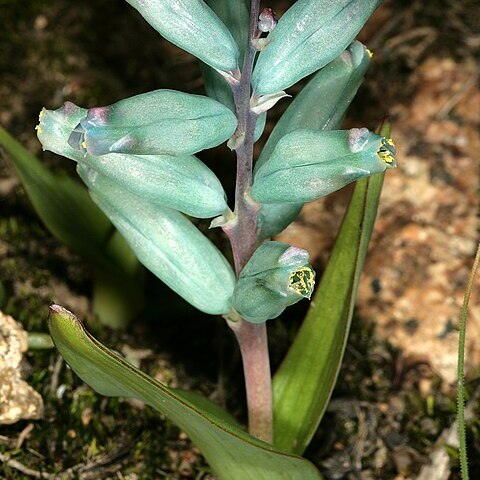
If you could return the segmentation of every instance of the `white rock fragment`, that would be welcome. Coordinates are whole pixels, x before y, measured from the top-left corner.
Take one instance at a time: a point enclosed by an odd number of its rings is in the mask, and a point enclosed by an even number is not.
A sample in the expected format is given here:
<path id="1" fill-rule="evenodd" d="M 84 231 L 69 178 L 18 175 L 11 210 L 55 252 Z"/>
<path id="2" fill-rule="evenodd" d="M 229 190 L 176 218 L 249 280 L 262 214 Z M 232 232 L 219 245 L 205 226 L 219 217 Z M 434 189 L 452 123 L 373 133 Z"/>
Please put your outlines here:
<path id="1" fill-rule="evenodd" d="M 11 424 L 23 419 L 37 419 L 43 417 L 43 401 L 41 396 L 21 378 L 21 370 L 20 366 L 22 359 L 22 354 L 28 349 L 28 339 L 27 332 L 10 316 L 3 314 L 0 310 L 0 424 Z"/>

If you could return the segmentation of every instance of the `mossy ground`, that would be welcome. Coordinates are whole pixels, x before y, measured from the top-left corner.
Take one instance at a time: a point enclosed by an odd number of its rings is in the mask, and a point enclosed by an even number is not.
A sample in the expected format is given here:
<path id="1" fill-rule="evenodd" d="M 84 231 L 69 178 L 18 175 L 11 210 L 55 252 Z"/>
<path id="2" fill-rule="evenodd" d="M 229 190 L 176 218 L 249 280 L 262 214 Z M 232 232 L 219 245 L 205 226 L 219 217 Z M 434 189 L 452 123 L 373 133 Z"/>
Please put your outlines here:
<path id="1" fill-rule="evenodd" d="M 3 26 L 0 32 L 0 123 L 36 154 L 41 152 L 33 130 L 40 107 L 57 108 L 66 98 L 82 105 L 106 104 L 141 91 L 173 87 L 200 94 L 202 80 L 194 63 L 158 37 L 125 3 L 106 0 L 89 0 L 76 5 L 65 0 L 17 2 L 6 0 L 0 2 Z M 0 467 L 0 479 L 40 478 L 43 473 L 55 478 L 105 479 L 209 478 L 208 466 L 183 433 L 149 408 L 142 408 L 127 401 L 98 396 L 74 375 L 54 350 L 27 352 L 24 372 L 30 384 L 42 394 L 45 404 L 45 418 L 39 421 L 23 421 L 0 429 L 0 453 L 24 466 L 24 471 L 4 461 Z M 439 381 L 426 365 L 406 361 L 399 352 L 376 338 L 372 319 L 356 319 L 335 394 L 321 427 L 306 455 L 320 466 L 327 479 L 381 479 L 412 478 L 426 460 L 442 431 L 451 426 L 455 418 L 455 403 L 452 393 L 422 394 L 421 378 L 430 378 L 431 391 L 439 392 Z M 126 333 L 116 333 L 90 321 L 95 335 L 113 349 L 131 348 L 151 350 L 141 367 L 188 388 L 195 388 L 227 405 L 240 419 L 245 417 L 239 358 L 232 337 L 219 319 L 196 318 L 188 305 L 169 302 L 169 311 L 157 319 L 160 285 L 148 277 L 149 309 Z M 54 300 L 56 285 L 66 285 L 73 301 L 90 298 L 93 269 L 51 237 L 35 215 L 22 188 L 13 186 L 0 199 L 0 281 L 5 289 L 0 295 L 1 310 L 19 320 L 28 331 L 46 332 L 47 305 Z M 364 100 L 354 105 L 354 115 L 371 121 L 389 96 L 405 94 L 404 81 L 413 67 L 407 58 L 388 59 L 383 71 L 377 71 L 377 81 L 388 87 L 379 100 L 377 84 L 366 85 Z M 293 308 L 289 319 L 272 327 L 272 359 L 277 365 L 306 307 Z M 471 478 L 480 478 L 480 423 L 477 414 L 468 431 L 471 454 Z M 431 7 L 418 20 L 438 30 L 445 9 Z M 73 171 L 73 164 L 49 154 L 41 154 L 42 160 L 53 170 Z M 449 28 L 446 40 L 456 46 L 451 55 L 463 55 L 459 29 Z M 0 179 L 14 178 L 12 170 L 5 160 L 0 160 Z M 396 2 L 397 13 L 415 6 L 416 2 Z M 473 2 L 459 2 L 464 8 L 462 20 L 476 17 L 467 13 Z M 475 381 L 468 386 L 471 393 L 478 387 Z M 456 450 L 451 448 L 452 459 L 456 461 Z M 228 176 L 234 170 L 225 165 Z M 460 478 L 457 470 L 451 478 Z"/>

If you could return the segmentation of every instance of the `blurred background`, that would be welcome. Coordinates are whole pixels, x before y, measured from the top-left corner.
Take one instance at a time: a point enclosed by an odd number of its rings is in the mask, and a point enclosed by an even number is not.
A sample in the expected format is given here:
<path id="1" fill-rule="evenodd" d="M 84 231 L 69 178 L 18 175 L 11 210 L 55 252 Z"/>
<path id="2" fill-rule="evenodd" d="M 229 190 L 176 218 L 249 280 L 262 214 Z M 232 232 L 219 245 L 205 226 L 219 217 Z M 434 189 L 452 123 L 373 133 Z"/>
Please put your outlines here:
<path id="1" fill-rule="evenodd" d="M 447 440 L 456 413 L 453 392 L 456 380 L 457 324 L 463 292 L 478 239 L 478 153 L 480 149 L 480 5 L 477 0 L 452 1 L 388 0 L 374 14 L 359 37 L 374 54 L 372 64 L 347 117 L 345 128 L 364 126 L 373 129 L 388 113 L 398 151 L 399 169 L 387 173 L 377 223 L 360 288 L 357 313 L 342 372 L 328 412 L 307 454 L 320 468 L 327 479 L 458 479 L 456 449 L 447 450 L 454 468 L 432 477 L 422 471 Z M 73 162 L 41 150 L 34 128 L 41 108 L 57 109 L 66 99 L 84 107 L 107 105 L 129 96 L 159 88 L 171 88 L 203 94 L 203 80 L 196 60 L 161 38 L 127 3 L 110 0 L 0 1 L 0 124 L 53 171 L 76 175 Z M 0 156 L 0 310 L 18 320 L 27 331 L 44 332 L 50 302 L 62 304 L 87 321 L 97 336 L 164 383 L 198 390 L 244 417 L 242 377 L 235 343 L 221 319 L 201 316 L 149 275 L 146 284 L 146 310 L 122 333 L 98 325 L 92 312 L 91 293 L 94 268 L 53 238 L 37 217 L 6 155 Z M 15 423 L 0 426 L 0 478 L 72 478 L 91 479 L 212 478 L 198 450 L 173 426 L 137 403 L 99 397 L 77 379 L 54 350 L 28 351 L 19 367 L 24 378 L 43 397 Z M 350 193 L 349 188 L 305 207 L 300 217 L 279 238 L 309 251 L 319 274 L 327 260 Z M 480 343 L 480 301 L 477 290 L 471 300 L 467 362 L 472 422 L 468 432 L 473 479 L 480 475 L 479 391 Z M 278 365 L 308 306 L 298 303 L 281 321 L 270 323 L 272 362 Z M 219 175 L 233 199 L 234 158 L 226 146 L 202 153 L 201 158 Z M 266 131 L 258 143 L 258 149 L 289 102 L 285 99 L 269 113 Z M 293 1 L 274 0 L 269 5 L 280 15 Z M 227 252 L 228 246 L 220 232 L 207 233 Z M 288 92 L 295 95 L 300 85 Z"/>

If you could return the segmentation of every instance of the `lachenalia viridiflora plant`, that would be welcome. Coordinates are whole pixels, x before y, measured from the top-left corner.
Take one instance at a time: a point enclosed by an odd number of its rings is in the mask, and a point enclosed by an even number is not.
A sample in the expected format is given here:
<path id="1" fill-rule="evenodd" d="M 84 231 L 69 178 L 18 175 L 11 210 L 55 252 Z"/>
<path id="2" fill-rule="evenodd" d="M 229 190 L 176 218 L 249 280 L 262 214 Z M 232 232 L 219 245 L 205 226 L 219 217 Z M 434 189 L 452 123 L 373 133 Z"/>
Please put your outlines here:
<path id="1" fill-rule="evenodd" d="M 285 308 L 313 294 L 315 276 L 306 250 L 270 239 L 294 220 L 303 205 L 331 193 L 352 182 L 396 166 L 394 142 L 363 128 L 339 130 L 347 108 L 362 81 L 372 54 L 354 38 L 381 1 L 377 0 L 297 0 L 278 21 L 271 7 L 260 11 L 259 0 L 187 0 L 127 0 L 161 36 L 200 59 L 208 96 L 195 95 L 172 90 L 156 90 L 121 100 L 109 106 L 85 109 L 68 102 L 56 110 L 42 110 L 37 131 L 42 147 L 77 162 L 77 170 L 94 200 L 128 242 L 140 261 L 170 288 L 202 312 L 223 317 L 238 339 L 245 374 L 250 434 L 271 444 L 273 437 L 271 376 L 267 342 L 267 320 L 277 318 Z M 235 199 L 231 208 L 218 176 L 194 155 L 226 142 L 236 154 L 237 165 Z M 266 112 L 286 94 L 285 90 L 312 73 L 311 79 L 291 103 L 271 133 L 254 167 L 254 145 L 264 130 Z M 234 266 L 188 218 L 212 219 L 211 227 L 220 227 L 230 239 Z"/>

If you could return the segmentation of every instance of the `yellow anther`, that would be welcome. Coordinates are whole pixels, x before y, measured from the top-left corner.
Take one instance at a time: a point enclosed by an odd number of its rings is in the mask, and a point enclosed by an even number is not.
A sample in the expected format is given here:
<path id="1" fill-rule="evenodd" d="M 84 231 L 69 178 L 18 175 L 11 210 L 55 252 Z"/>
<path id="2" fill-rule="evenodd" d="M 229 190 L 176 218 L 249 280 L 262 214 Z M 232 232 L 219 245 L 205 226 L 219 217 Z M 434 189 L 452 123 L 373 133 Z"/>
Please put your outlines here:
<path id="1" fill-rule="evenodd" d="M 35 129 L 38 133 L 40 135 L 42 134 L 42 130 L 40 125 L 37 125 L 35 128 Z"/>
<path id="2" fill-rule="evenodd" d="M 392 139 L 383 138 L 381 145 L 377 152 L 378 156 L 386 163 L 392 166 L 396 166 L 396 159 L 395 157 L 396 153 L 395 144 Z"/>
<path id="3" fill-rule="evenodd" d="M 45 108 L 42 108 L 42 109 L 39 114 L 39 119 L 41 119 L 45 114 Z"/>
<path id="4" fill-rule="evenodd" d="M 368 58 L 372 58 L 374 54 L 373 53 L 370 49 L 366 48 L 367 55 L 370 57 Z"/>
<path id="5" fill-rule="evenodd" d="M 87 146 L 86 141 L 83 141 L 81 145 L 84 149 L 87 149 Z"/>
<path id="6" fill-rule="evenodd" d="M 297 269 L 290 273 L 289 280 L 289 286 L 298 294 L 304 297 L 310 298 L 314 287 L 315 281 L 315 273 L 310 266 L 304 266 Z"/>

